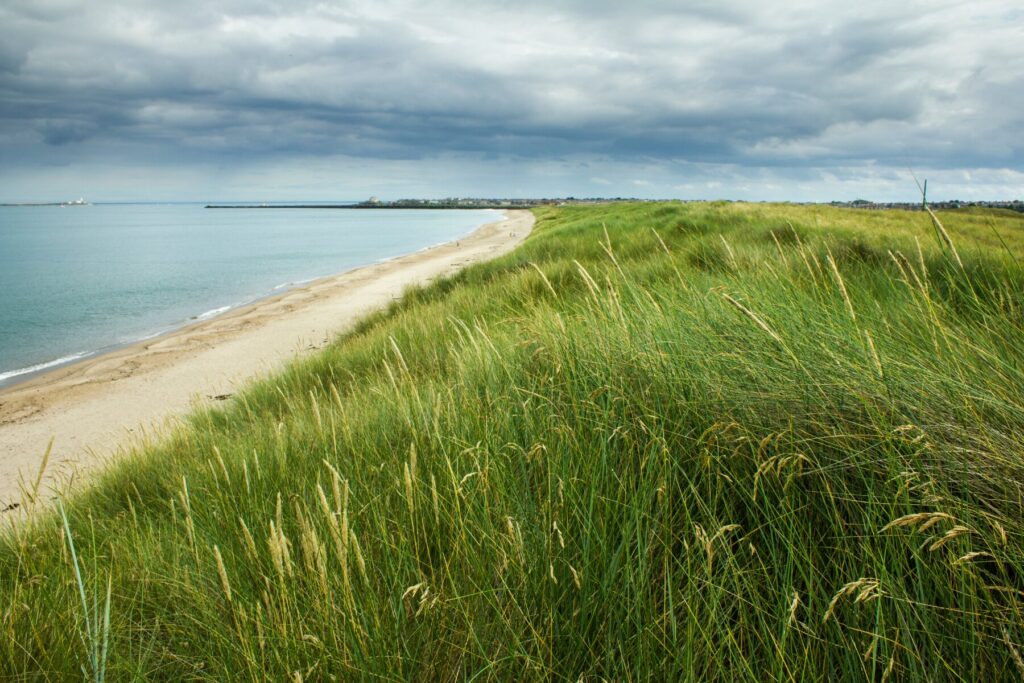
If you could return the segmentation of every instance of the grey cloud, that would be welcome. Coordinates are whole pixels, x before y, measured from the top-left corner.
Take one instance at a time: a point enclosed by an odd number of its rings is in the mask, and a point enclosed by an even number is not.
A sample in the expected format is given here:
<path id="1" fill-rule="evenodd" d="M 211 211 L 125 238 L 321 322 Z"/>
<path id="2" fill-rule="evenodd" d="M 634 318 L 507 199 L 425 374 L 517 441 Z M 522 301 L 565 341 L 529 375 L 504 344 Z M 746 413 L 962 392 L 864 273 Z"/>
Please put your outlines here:
<path id="1" fill-rule="evenodd" d="M 187 1 L 170 5 L 140 2 L 106 6 L 69 1 L 10 4 L 0 10 L 12 39 L 0 48 L 0 157 L 45 160 L 112 154 L 126 161 L 176 163 L 345 155 L 373 159 L 422 159 L 444 154 L 536 160 L 593 156 L 623 163 L 688 161 L 775 169 L 866 164 L 1023 170 L 1024 40 L 1011 0 L 986 0 L 969 7 L 955 3 L 788 3 L 651 1 L 640 5 L 601 1 L 443 2 L 209 2 Z M 31 130 L 35 144 L 19 134 Z"/>
<path id="2" fill-rule="evenodd" d="M 39 130 L 45 142 L 51 145 L 62 145 L 75 142 L 80 142 L 90 137 L 94 133 L 94 128 L 91 124 L 72 121 L 53 121 L 45 120 L 38 123 Z"/>

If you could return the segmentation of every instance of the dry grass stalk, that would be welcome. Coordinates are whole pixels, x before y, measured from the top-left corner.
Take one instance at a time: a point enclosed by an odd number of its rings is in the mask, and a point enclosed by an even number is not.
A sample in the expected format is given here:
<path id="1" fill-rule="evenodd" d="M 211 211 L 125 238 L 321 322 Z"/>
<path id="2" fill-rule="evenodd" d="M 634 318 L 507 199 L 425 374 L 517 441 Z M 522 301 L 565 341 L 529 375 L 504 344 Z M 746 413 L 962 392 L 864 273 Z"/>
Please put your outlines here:
<path id="1" fill-rule="evenodd" d="M 667 245 L 662 238 L 658 232 L 653 228 L 651 228 L 651 231 L 654 235 L 667 255 L 671 253 Z"/>
<path id="2" fill-rule="evenodd" d="M 886 668 L 883 672 L 881 680 L 884 683 L 888 681 L 895 669 L 897 648 L 898 643 L 894 643 L 890 657 Z"/>
<path id="3" fill-rule="evenodd" d="M 347 479 L 344 483 L 344 498 L 342 495 L 342 479 L 338 471 L 326 460 L 322 461 L 331 473 L 332 477 L 332 489 L 336 511 L 340 512 L 343 508 L 347 508 L 348 486 Z"/>
<path id="4" fill-rule="evenodd" d="M 246 489 L 246 494 L 250 496 L 252 492 L 251 487 L 250 475 L 248 466 L 247 461 L 243 460 L 243 477 Z"/>
<path id="5" fill-rule="evenodd" d="M 880 381 L 884 379 L 884 373 L 879 355 L 876 349 L 873 338 L 869 330 L 865 329 L 863 330 L 867 345 L 872 358 L 877 377 Z"/>
<path id="6" fill-rule="evenodd" d="M 916 530 L 920 532 L 929 528 L 940 521 L 946 520 L 955 521 L 955 518 L 948 514 L 939 512 L 922 512 L 905 515 L 886 524 L 881 530 L 882 532 L 899 527 L 916 527 Z"/>
<path id="7" fill-rule="evenodd" d="M 930 207 L 925 206 L 925 209 L 929 215 L 935 228 L 941 240 L 944 244 L 951 252 L 959 267 L 963 270 L 963 263 L 950 236 L 936 215 Z"/>
<path id="8" fill-rule="evenodd" d="M 431 495 L 434 517 L 436 526 L 440 528 L 440 523 L 439 500 L 435 475 L 431 474 Z"/>
<path id="9" fill-rule="evenodd" d="M 280 585 L 284 587 L 286 577 L 290 577 L 293 573 L 288 539 L 284 534 L 282 530 L 271 521 L 269 527 L 270 531 L 267 542 L 268 548 Z"/>
<path id="10" fill-rule="evenodd" d="M 952 563 L 955 565 L 971 562 L 976 559 L 982 557 L 992 557 L 991 553 L 979 551 L 975 551 L 964 554 Z"/>
<path id="11" fill-rule="evenodd" d="M 626 276 L 621 266 L 616 258 L 612 249 L 610 237 L 606 225 L 602 222 L 602 227 L 605 238 L 605 242 L 600 244 L 622 277 L 626 280 Z"/>
<path id="12" fill-rule="evenodd" d="M 1003 640 L 1009 651 L 1019 674 L 1024 679 L 1024 661 L 1019 650 L 1013 642 L 1007 627 L 1003 626 L 1001 629 Z"/>
<path id="13" fill-rule="evenodd" d="M 317 427 L 317 432 L 321 437 L 324 433 L 324 426 L 316 394 L 310 389 L 309 394 L 311 403 L 311 407 Z"/>
<path id="14" fill-rule="evenodd" d="M 817 286 L 818 280 L 820 275 L 820 271 L 816 271 L 814 267 L 812 267 L 812 262 L 808 257 L 808 251 L 803 244 L 798 242 L 799 246 L 799 253 L 812 282 Z M 817 263 L 816 258 L 814 263 Z"/>
<path id="15" fill-rule="evenodd" d="M 890 256 L 899 269 L 907 286 L 913 291 L 917 291 L 927 297 L 928 293 L 928 289 L 926 284 L 919 276 L 915 267 L 901 251 L 889 251 Z"/>
<path id="16" fill-rule="evenodd" d="M 510 543 L 521 566 L 525 565 L 525 557 L 522 534 L 521 530 L 517 522 L 511 517 L 506 517 L 506 528 Z"/>
<path id="17" fill-rule="evenodd" d="M 570 564 L 566 562 L 566 565 L 570 571 L 575 587 L 576 585 L 577 590 L 581 589 L 581 577 L 578 571 Z"/>
<path id="18" fill-rule="evenodd" d="M 258 554 L 256 545 L 253 537 L 243 518 L 238 518 L 242 529 L 243 538 L 247 552 L 253 562 L 258 561 Z"/>
<path id="19" fill-rule="evenodd" d="M 720 527 L 713 536 L 709 536 L 700 524 L 694 524 L 694 534 L 698 543 L 704 550 L 706 562 L 706 569 L 709 576 L 712 572 L 713 564 L 715 553 L 714 547 L 715 541 L 722 537 L 726 534 L 741 527 L 737 524 L 730 524 Z"/>
<path id="20" fill-rule="evenodd" d="M 719 233 L 719 237 L 723 244 L 729 257 L 730 263 L 733 269 L 734 270 L 738 270 L 738 262 L 736 254 L 732 247 L 723 235 Z"/>
<path id="21" fill-rule="evenodd" d="M 348 553 L 347 542 L 348 538 L 347 523 L 347 516 L 345 520 L 345 530 L 343 531 L 338 519 L 338 513 L 331 509 L 321 485 L 318 482 L 317 487 L 318 499 L 322 510 L 328 521 L 328 528 L 342 572 L 343 583 L 347 589 L 349 585 L 348 564 Z"/>
<path id="22" fill-rule="evenodd" d="M 326 574 L 326 562 L 324 549 L 314 527 L 306 517 L 296 500 L 294 507 L 296 521 L 300 531 L 299 541 L 302 552 L 302 563 L 307 576 L 317 577 L 323 594 L 328 595 L 328 584 Z"/>
<path id="23" fill-rule="evenodd" d="M 540 267 L 536 263 L 530 262 L 529 265 L 538 273 L 548 290 L 557 298 L 557 293 L 548 279 Z"/>
<path id="24" fill-rule="evenodd" d="M 412 476 L 409 464 L 405 463 L 403 466 L 403 475 L 405 494 L 408 509 L 411 520 L 415 518 L 415 508 Z"/>
<path id="25" fill-rule="evenodd" d="M 30 504 L 34 503 L 38 499 L 38 495 L 47 466 L 53 450 L 54 442 L 54 438 L 51 437 L 46 448 L 35 478 L 32 485 L 29 490 L 26 490 L 19 479 L 19 488 L 21 488 L 23 498 Z"/>
<path id="26" fill-rule="evenodd" d="M 406 613 L 410 616 L 414 616 L 412 602 L 422 590 L 424 597 L 430 590 L 426 582 L 421 582 L 406 589 L 406 592 L 401 594 L 401 602 L 404 607 L 406 607 Z"/>
<path id="27" fill-rule="evenodd" d="M 403 594 L 401 598 L 407 614 L 411 617 L 418 617 L 426 610 L 434 606 L 439 601 L 439 597 L 431 592 L 428 583 L 424 581 L 409 587 Z M 418 596 L 419 598 L 418 605 L 414 612 L 412 606 L 412 601 Z"/>
<path id="28" fill-rule="evenodd" d="M 861 578 L 857 580 L 847 583 L 833 596 L 823 617 L 822 622 L 824 624 L 832 617 L 839 602 L 843 598 L 857 593 L 854 604 L 871 601 L 882 596 L 878 579 Z"/>
<path id="29" fill-rule="evenodd" d="M 583 265 L 578 261 L 574 260 L 573 262 L 576 266 L 578 271 L 583 279 L 592 297 L 596 300 L 598 297 L 599 288 L 596 282 Z"/>
<path id="30" fill-rule="evenodd" d="M 852 321 L 856 322 L 856 314 L 844 281 L 832 254 L 829 249 L 826 258 L 845 304 Z"/>
<path id="31" fill-rule="evenodd" d="M 785 253 L 779 240 L 774 230 L 770 230 L 769 233 L 776 247 L 780 260 L 784 263 L 787 261 Z"/>
<path id="32" fill-rule="evenodd" d="M 364 582 L 368 581 L 367 566 L 357 537 L 354 531 L 350 531 L 350 537 L 351 547 L 352 547 L 360 574 Z"/>
<path id="33" fill-rule="evenodd" d="M 782 472 L 789 467 L 790 471 L 783 486 L 784 489 L 788 488 L 793 479 L 801 475 L 805 466 L 811 463 L 810 459 L 802 453 L 795 453 L 788 455 L 777 455 L 769 457 L 758 466 L 754 476 L 752 497 L 756 501 L 762 480 L 767 475 L 773 475 L 777 478 L 781 477 Z"/>
<path id="34" fill-rule="evenodd" d="M 704 529 L 699 523 L 694 526 L 694 533 L 697 542 L 704 551 L 706 558 L 706 566 L 707 572 L 710 576 L 714 553 L 713 546 L 708 535 Z"/>
<path id="35" fill-rule="evenodd" d="M 394 337 L 389 335 L 389 340 L 395 355 L 405 375 L 409 376 L 409 368 L 403 355 Z"/>
<path id="36" fill-rule="evenodd" d="M 274 522 L 270 522 L 269 534 L 267 540 L 267 544 L 273 565 L 280 584 L 284 586 L 285 576 L 285 572 L 282 553 L 278 544 L 278 536 L 276 527 Z"/>
<path id="37" fill-rule="evenodd" d="M 796 613 L 801 603 L 800 597 L 798 592 L 794 590 L 791 601 L 787 623 L 791 627 L 797 625 Z"/>
<path id="38" fill-rule="evenodd" d="M 197 562 L 199 561 L 198 551 L 195 539 L 195 530 L 186 478 L 182 475 L 182 488 L 178 493 L 179 499 L 182 505 L 186 527 L 187 535 L 191 549 Z"/>
<path id="39" fill-rule="evenodd" d="M 276 496 L 275 511 L 275 519 L 278 529 L 281 530 L 283 529 L 283 506 L 282 497 L 279 491 Z"/>
<path id="40" fill-rule="evenodd" d="M 223 592 L 228 603 L 232 603 L 232 593 L 226 569 L 221 554 L 217 545 L 213 545 L 213 551 L 217 569 Z"/>
<path id="41" fill-rule="evenodd" d="M 776 333 L 758 316 L 752 311 L 746 307 L 741 303 L 726 293 L 722 293 L 723 298 L 739 310 L 759 327 L 768 334 L 776 341 L 780 344 L 783 344 L 781 337 Z"/>
<path id="42" fill-rule="evenodd" d="M 215 444 L 213 450 L 221 472 L 223 475 L 226 483 L 230 486 L 230 477 L 227 470 L 225 462 L 219 449 Z"/>
<path id="43" fill-rule="evenodd" d="M 928 548 L 930 552 L 934 552 L 953 540 L 963 535 L 971 533 L 971 531 L 968 527 L 961 525 L 956 525 L 950 529 L 938 540 L 931 544 Z"/>
<path id="44" fill-rule="evenodd" d="M 998 533 L 1001 544 L 1005 547 L 1008 543 L 1009 539 L 1006 531 L 1003 525 L 999 522 L 990 518 L 989 523 L 995 530 Z"/>

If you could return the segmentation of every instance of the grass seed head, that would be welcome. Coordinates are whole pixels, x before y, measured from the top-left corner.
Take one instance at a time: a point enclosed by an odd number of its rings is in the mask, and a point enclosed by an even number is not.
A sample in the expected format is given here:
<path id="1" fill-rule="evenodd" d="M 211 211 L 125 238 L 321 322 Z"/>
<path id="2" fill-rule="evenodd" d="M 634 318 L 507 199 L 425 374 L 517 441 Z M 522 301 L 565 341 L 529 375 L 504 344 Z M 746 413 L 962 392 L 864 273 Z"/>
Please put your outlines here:
<path id="1" fill-rule="evenodd" d="M 797 624 L 797 619 L 796 617 L 797 611 L 801 603 L 800 597 L 798 592 L 794 590 L 793 593 L 789 609 L 789 614 L 787 622 L 788 626 L 793 626 Z"/>
<path id="2" fill-rule="evenodd" d="M 232 593 L 226 569 L 221 554 L 217 545 L 213 545 L 213 552 L 215 557 L 216 565 L 222 588 L 224 594 L 227 602 L 232 603 Z"/>
<path id="3" fill-rule="evenodd" d="M 823 617 L 822 623 L 826 623 L 833 615 L 841 599 L 850 595 L 857 594 L 854 603 L 866 602 L 881 596 L 878 579 L 861 578 L 857 580 L 847 583 L 833 596 Z"/>

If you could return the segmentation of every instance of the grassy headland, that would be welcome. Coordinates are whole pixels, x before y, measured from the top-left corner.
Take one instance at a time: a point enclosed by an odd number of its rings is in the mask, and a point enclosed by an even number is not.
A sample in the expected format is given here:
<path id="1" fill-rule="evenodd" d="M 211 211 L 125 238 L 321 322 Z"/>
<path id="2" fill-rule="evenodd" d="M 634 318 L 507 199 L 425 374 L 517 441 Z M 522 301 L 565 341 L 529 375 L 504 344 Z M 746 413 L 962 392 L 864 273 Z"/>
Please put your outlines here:
<path id="1" fill-rule="evenodd" d="M 110 680 L 798 680 L 1003 680 L 1024 674 L 1024 274 L 1016 259 L 1024 246 L 1024 217 L 977 212 L 940 214 L 942 232 L 923 213 L 858 211 L 795 206 L 630 204 L 539 210 L 534 234 L 514 253 L 413 292 L 319 354 L 248 390 L 225 407 L 197 414 L 173 437 L 119 463 L 62 506 L 12 530 L 0 544 L 0 678 L 19 681 L 105 675 Z"/>

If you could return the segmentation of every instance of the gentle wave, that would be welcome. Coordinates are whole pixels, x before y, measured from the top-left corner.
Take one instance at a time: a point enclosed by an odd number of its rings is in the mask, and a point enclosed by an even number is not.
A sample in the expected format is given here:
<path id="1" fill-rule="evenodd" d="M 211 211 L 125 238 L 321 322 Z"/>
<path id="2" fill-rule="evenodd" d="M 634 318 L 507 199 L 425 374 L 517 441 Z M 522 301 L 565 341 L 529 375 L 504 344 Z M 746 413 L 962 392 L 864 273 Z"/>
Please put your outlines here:
<path id="1" fill-rule="evenodd" d="M 306 279 L 287 282 L 277 285 L 273 287 L 272 291 L 278 291 L 283 289 L 295 287 L 310 283 L 321 278 L 315 277 Z"/>
<path id="2" fill-rule="evenodd" d="M 95 352 L 82 352 L 62 357 L 54 360 L 6 372 L 0 372 L 0 382 L 19 376 L 37 372 L 82 359 L 93 354 Z"/>
<path id="3" fill-rule="evenodd" d="M 99 354 L 111 349 L 147 341 L 165 335 L 176 328 L 166 328 L 143 336 L 122 340 L 114 347 L 105 347 L 101 349 L 76 353 L 26 367 L 0 373 L 0 385 L 9 379 L 38 372 L 74 362 Z M 204 321 L 210 319 L 230 310 L 236 306 L 228 305 L 209 310 L 192 318 L 191 321 Z"/>
<path id="4" fill-rule="evenodd" d="M 199 315 L 195 316 L 194 320 L 206 320 L 210 319 L 230 310 L 234 306 L 228 305 L 209 310 Z"/>

